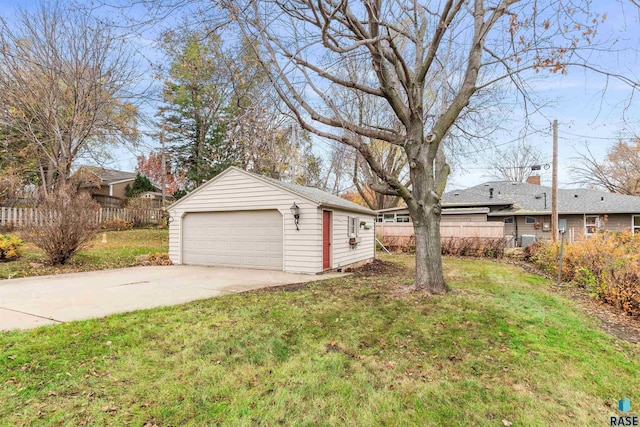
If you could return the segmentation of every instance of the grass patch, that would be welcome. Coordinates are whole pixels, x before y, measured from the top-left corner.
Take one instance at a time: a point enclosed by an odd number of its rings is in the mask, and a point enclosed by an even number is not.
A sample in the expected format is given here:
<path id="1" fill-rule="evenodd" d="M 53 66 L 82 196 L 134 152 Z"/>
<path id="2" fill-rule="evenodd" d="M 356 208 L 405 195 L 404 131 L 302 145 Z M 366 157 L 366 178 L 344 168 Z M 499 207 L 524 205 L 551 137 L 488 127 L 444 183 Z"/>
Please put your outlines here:
<path id="1" fill-rule="evenodd" d="M 315 283 L 293 291 L 259 292 L 231 295 L 179 306 L 136 312 L 0 335 L 0 424 L 133 425 L 289 425 L 502 425 L 502 419 L 517 425 L 604 425 L 616 412 L 617 399 L 627 395 L 635 406 L 640 398 L 639 347 L 603 334 L 593 319 L 581 313 L 572 301 L 548 292 L 548 282 L 515 267 L 482 260 L 445 259 L 445 270 L 454 294 L 428 298 L 414 293 L 404 294 L 396 291 L 411 282 L 412 258 L 405 256 L 383 257 L 405 266 L 392 275 L 351 277 Z"/>
<path id="2" fill-rule="evenodd" d="M 22 277 L 65 273 L 127 267 L 137 265 L 137 255 L 168 251 L 168 231 L 153 229 L 134 229 L 134 230 L 106 232 L 107 243 L 102 243 L 102 232 L 98 234 L 90 247 L 78 253 L 65 266 L 51 266 L 46 263 L 46 256 L 44 252 L 28 242 L 23 247 L 23 257 L 15 261 L 0 264 L 0 279 L 6 279 Z"/>

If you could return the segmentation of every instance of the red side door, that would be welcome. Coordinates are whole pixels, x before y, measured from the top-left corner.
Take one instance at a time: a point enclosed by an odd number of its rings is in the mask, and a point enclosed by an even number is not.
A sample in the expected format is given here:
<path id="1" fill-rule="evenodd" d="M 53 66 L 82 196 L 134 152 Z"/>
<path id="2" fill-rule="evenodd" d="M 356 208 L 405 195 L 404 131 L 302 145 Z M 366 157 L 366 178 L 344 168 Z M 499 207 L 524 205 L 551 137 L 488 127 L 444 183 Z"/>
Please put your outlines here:
<path id="1" fill-rule="evenodd" d="M 331 241 L 331 211 L 323 211 L 323 270 L 330 269 L 331 265 L 330 255 L 331 253 L 330 249 Z"/>

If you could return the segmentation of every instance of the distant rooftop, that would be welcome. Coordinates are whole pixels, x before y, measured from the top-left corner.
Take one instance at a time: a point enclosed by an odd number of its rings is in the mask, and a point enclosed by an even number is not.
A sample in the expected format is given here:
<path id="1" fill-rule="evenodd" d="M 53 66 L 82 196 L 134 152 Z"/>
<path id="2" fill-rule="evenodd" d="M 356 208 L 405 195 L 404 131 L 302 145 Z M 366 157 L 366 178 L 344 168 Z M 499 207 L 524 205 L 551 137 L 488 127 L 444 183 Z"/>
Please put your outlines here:
<path id="1" fill-rule="evenodd" d="M 502 181 L 495 181 L 481 184 L 467 189 L 450 191 L 443 195 L 443 207 L 470 206 L 495 206 L 504 205 L 503 209 L 495 210 L 488 215 L 493 216 L 498 216 L 510 214 L 545 213 L 551 213 L 551 187 L 531 184 Z M 558 213 L 563 214 L 577 214 L 636 213 L 640 212 L 640 197 L 624 195 L 589 189 L 558 189 Z"/>
<path id="2" fill-rule="evenodd" d="M 132 180 L 136 178 L 137 174 L 136 172 L 121 171 L 94 166 L 86 166 L 86 168 L 96 175 L 102 180 L 102 184 L 108 185 L 114 182 L 122 181 L 127 180 Z"/>

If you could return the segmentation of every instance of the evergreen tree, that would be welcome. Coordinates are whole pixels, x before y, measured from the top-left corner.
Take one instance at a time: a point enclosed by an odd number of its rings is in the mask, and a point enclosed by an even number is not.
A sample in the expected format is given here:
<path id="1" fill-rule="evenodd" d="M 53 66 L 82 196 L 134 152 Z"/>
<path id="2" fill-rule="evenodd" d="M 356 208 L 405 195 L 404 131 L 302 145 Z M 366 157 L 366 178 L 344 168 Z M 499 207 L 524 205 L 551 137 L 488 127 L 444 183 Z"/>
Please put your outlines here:
<path id="1" fill-rule="evenodd" d="M 132 198 L 137 196 L 144 192 L 151 191 L 155 192 L 159 191 L 147 177 L 142 175 L 138 173 L 135 179 L 132 184 L 128 184 L 125 188 L 125 194 L 127 198 Z"/>

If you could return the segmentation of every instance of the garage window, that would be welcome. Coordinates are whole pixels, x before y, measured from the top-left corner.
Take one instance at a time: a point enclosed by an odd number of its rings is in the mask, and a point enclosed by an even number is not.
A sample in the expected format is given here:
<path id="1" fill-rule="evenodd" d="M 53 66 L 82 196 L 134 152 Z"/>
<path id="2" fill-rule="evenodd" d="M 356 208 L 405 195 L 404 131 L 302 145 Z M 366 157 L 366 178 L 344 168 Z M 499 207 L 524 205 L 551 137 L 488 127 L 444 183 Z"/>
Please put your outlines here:
<path id="1" fill-rule="evenodd" d="M 525 219 L 525 224 L 535 224 L 537 223 L 537 219 L 534 217 L 530 216 L 526 216 Z"/>
<path id="2" fill-rule="evenodd" d="M 348 217 L 348 236 L 351 237 L 352 235 L 357 237 L 358 235 L 359 223 L 359 218 L 357 217 Z"/>

